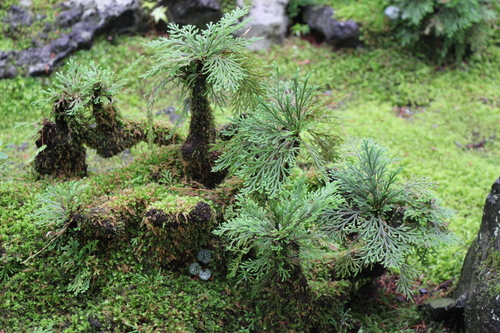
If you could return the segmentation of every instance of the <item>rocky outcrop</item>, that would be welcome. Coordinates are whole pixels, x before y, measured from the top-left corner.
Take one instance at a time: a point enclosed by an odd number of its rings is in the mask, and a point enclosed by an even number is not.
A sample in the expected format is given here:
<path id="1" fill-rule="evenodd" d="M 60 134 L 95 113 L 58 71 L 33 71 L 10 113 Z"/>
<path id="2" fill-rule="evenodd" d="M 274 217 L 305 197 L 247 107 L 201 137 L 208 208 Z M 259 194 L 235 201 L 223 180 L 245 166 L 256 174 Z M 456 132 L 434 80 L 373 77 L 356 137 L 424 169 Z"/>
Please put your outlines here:
<path id="1" fill-rule="evenodd" d="M 500 178 L 495 181 L 492 187 L 491 192 L 487 197 L 485 204 L 482 221 L 478 235 L 471 246 L 467 254 L 455 294 L 456 297 L 467 297 L 464 314 L 464 320 L 466 332 L 471 333 L 493 333 L 500 332 Z"/>
<path id="2" fill-rule="evenodd" d="M 162 0 L 159 5 L 169 8 L 168 9 L 167 15 L 170 22 L 182 25 L 194 25 L 200 29 L 205 29 L 207 24 L 211 22 L 215 22 L 219 21 L 223 14 L 220 4 L 217 0 Z"/>
<path id="3" fill-rule="evenodd" d="M 485 203 L 481 225 L 477 236 L 470 247 L 466 256 L 459 281 L 453 297 L 430 302 L 428 306 L 436 319 L 448 321 L 452 320 L 465 326 L 466 333 L 500 333 L 500 177 L 494 183 Z"/>
<path id="4" fill-rule="evenodd" d="M 258 37 L 262 37 L 262 39 L 256 42 L 254 42 L 251 48 L 253 50 L 257 50 L 269 48 L 273 43 L 281 43 L 287 35 L 288 21 L 286 10 L 289 0 L 253 0 L 250 9 L 248 17 L 252 18 L 248 25 L 241 30 L 242 34 L 249 30 L 245 35 L 246 38 Z"/>
<path id="5" fill-rule="evenodd" d="M 134 32 L 142 28 L 143 18 L 139 0 L 73 0 L 62 3 L 63 10 L 57 18 L 55 23 L 58 29 L 69 28 L 70 32 L 47 44 L 34 47 L 19 51 L 15 50 L 4 52 L 0 51 L 0 79 L 13 77 L 20 73 L 32 76 L 46 75 L 51 73 L 55 67 L 59 63 L 70 54 L 81 49 L 89 48 L 97 34 L 112 33 Z M 12 17 L 23 17 L 23 22 L 33 16 L 29 11 L 18 6 L 12 6 L 10 12 Z"/>
<path id="6" fill-rule="evenodd" d="M 337 47 L 355 47 L 362 44 L 359 38 L 360 34 L 359 30 L 360 26 L 357 22 L 350 20 L 344 22 L 340 22 L 334 19 L 334 10 L 328 6 L 307 6 L 303 13 L 303 21 L 310 27 L 311 31 L 324 37 L 327 43 Z"/>

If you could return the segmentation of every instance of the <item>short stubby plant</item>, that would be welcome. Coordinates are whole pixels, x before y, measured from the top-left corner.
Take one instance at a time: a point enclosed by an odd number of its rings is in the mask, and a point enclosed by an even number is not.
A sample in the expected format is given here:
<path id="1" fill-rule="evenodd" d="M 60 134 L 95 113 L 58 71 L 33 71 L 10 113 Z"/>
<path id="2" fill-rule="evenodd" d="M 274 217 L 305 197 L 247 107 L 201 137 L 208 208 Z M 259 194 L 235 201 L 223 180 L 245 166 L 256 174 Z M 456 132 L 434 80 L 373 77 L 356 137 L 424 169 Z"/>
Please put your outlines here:
<path id="1" fill-rule="evenodd" d="M 248 23 L 248 19 L 238 23 L 238 20 L 248 12 L 248 8 L 237 8 L 223 17 L 218 23 L 209 23 L 204 31 L 190 25 L 181 27 L 175 24 L 168 24 L 169 36 L 147 44 L 156 51 L 153 67 L 143 77 L 157 77 L 150 95 L 151 108 L 157 94 L 169 83 L 179 84 L 183 87 L 181 99 L 187 97 L 186 102 L 191 115 L 188 136 L 181 148 L 181 152 L 187 174 L 194 180 L 212 188 L 224 178 L 225 172 L 211 173 L 217 154 L 210 150 L 216 138 L 216 130 L 212 106 L 212 101 L 216 105 L 229 105 L 237 114 L 253 107 L 256 103 L 255 96 L 261 95 L 264 91 L 263 81 L 265 74 L 256 58 L 248 57 L 245 48 L 259 38 L 248 39 L 232 35 Z"/>

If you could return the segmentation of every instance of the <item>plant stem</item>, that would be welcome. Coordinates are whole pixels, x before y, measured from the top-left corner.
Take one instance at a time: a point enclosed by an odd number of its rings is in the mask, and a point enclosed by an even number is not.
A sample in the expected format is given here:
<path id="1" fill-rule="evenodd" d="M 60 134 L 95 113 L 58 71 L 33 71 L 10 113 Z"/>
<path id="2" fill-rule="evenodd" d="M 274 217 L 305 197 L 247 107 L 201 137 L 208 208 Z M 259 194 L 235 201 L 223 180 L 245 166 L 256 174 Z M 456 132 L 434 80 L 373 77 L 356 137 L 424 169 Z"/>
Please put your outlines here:
<path id="1" fill-rule="evenodd" d="M 190 123 L 189 134 L 181 149 L 182 158 L 184 159 L 187 174 L 194 180 L 210 187 L 211 182 L 209 178 L 214 160 L 210 151 L 210 147 L 215 141 L 215 124 L 212 110 L 207 95 L 207 84 L 205 75 L 202 73 L 203 65 L 199 63 L 197 69 L 198 76 L 191 90 L 191 119 Z"/>

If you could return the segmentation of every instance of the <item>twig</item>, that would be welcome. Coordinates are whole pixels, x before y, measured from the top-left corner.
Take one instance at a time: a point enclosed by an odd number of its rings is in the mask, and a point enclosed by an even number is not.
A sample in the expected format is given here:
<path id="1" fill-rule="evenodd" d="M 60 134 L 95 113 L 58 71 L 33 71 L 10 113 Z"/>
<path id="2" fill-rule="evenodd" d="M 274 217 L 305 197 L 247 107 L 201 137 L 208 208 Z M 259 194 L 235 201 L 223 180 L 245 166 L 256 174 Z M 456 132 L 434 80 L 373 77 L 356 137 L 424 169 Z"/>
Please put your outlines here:
<path id="1" fill-rule="evenodd" d="M 21 263 L 25 265 L 28 261 L 32 259 L 38 255 L 42 252 L 49 246 L 65 232 L 71 223 L 71 221 L 70 221 L 65 224 L 65 226 L 60 231 L 56 233 L 58 235 L 54 238 L 45 246 L 39 251 L 36 253 L 30 256 L 25 260 Z"/>

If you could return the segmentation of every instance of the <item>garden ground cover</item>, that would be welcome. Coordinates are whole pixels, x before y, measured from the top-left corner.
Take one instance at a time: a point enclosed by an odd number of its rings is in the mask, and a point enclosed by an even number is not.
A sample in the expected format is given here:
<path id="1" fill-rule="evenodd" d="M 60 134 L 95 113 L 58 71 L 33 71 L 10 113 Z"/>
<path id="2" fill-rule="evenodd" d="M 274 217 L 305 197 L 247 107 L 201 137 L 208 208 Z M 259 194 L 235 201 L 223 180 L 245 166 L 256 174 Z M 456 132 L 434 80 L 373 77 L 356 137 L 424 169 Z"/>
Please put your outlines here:
<path id="1" fill-rule="evenodd" d="M 434 285 L 459 276 L 463 258 L 479 227 L 484 201 L 492 183 L 500 174 L 500 147 L 498 129 L 500 125 L 500 46 L 491 44 L 483 53 L 459 65 L 441 67 L 415 57 L 395 46 L 380 48 L 370 46 L 353 50 L 333 50 L 325 45 L 315 46 L 299 38 L 290 38 L 283 44 L 257 54 L 270 65 L 274 62 L 290 75 L 299 67 L 302 73 L 314 72 L 311 77 L 312 83 L 319 84 L 331 99 L 331 111 L 338 119 L 339 125 L 331 130 L 342 136 L 372 137 L 393 154 L 401 157 L 398 163 L 404 167 L 404 175 L 415 174 L 428 177 L 440 185 L 434 191 L 445 206 L 455 210 L 457 214 L 448 223 L 456 238 L 450 245 L 442 248 L 431 259 L 421 279 Z M 43 231 L 36 228 L 27 216 L 36 208 L 36 194 L 41 193 L 50 181 L 36 181 L 28 172 L 28 165 L 35 153 L 33 138 L 43 112 L 30 104 L 41 97 L 41 90 L 49 88 L 51 78 L 18 78 L 0 81 L 0 91 L 4 92 L 0 104 L 0 138 L 3 142 L 2 151 L 9 155 L 11 166 L 2 180 L 2 222 L 0 240 L 9 239 L 9 243 L 25 256 L 43 247 Z M 188 284 L 196 289 L 201 281 L 189 281 L 184 277 L 177 277 L 173 287 L 160 273 L 148 272 L 127 277 L 117 273 L 114 283 L 102 290 L 103 299 L 91 299 L 82 309 L 78 303 L 84 298 L 72 300 L 70 296 L 59 297 L 60 289 L 54 285 L 63 278 L 55 269 L 52 284 L 42 282 L 49 272 L 42 273 L 42 263 L 28 269 L 39 270 L 41 275 L 28 277 L 28 272 L 16 272 L 14 281 L 9 282 L 9 292 L 2 294 L 12 296 L 12 285 L 17 284 L 20 295 L 3 304 L 15 313 L 28 312 L 32 316 L 22 321 L 21 331 L 34 331 L 36 327 L 48 327 L 58 321 L 72 324 L 65 332 L 80 332 L 88 328 L 95 313 L 102 311 L 109 313 L 109 320 L 131 318 L 122 325 L 138 332 L 140 325 L 152 327 L 167 309 L 154 308 L 155 314 L 148 318 L 148 310 L 144 309 L 142 318 L 127 307 L 155 301 L 154 297 L 167 296 L 165 289 L 150 298 L 145 292 L 150 282 L 170 288 L 175 295 L 180 284 Z M 143 45 L 150 37 L 121 37 L 111 45 L 104 37 L 91 50 L 78 52 L 73 58 L 79 62 L 94 61 L 120 72 L 142 55 L 150 55 L 150 51 Z M 205 321 L 208 315 L 200 315 L 198 311 L 215 312 L 228 310 L 219 302 L 207 302 L 210 298 L 235 293 L 222 283 L 201 293 L 193 292 L 171 308 L 172 329 L 179 332 L 190 332 L 195 328 L 188 320 Z M 151 66 L 146 56 L 129 74 L 128 93 L 121 95 L 119 107 L 125 116 L 135 119 L 146 117 L 147 102 L 143 99 L 151 82 L 137 78 Z M 101 175 L 108 170 L 123 167 L 143 153 L 149 154 L 149 147 L 142 145 L 110 160 L 103 160 L 91 154 L 91 177 Z M 177 89 L 172 89 L 157 102 L 153 111 L 159 119 L 168 115 L 161 112 L 171 106 L 177 109 L 182 107 Z M 54 312 L 40 313 L 40 300 L 46 307 L 63 309 L 56 319 L 50 319 Z M 204 327 L 217 331 L 224 326 L 220 323 L 206 323 Z M 218 123 L 222 123 L 229 112 L 218 109 Z M 2 281 L 7 282 L 13 273 L 2 271 Z M 35 292 L 26 287 L 31 283 L 42 287 Z M 17 319 L 11 317 L 2 324 L 11 324 Z M 237 313 L 243 317 L 248 311 L 239 309 Z M 239 302 L 238 297 L 224 302 Z M 125 308 L 121 315 L 117 304 Z M 142 293 L 131 293 L 136 287 Z M 200 301 L 207 307 L 198 307 Z"/>

